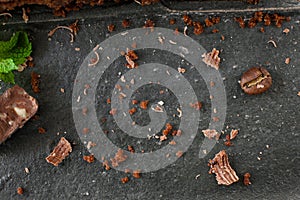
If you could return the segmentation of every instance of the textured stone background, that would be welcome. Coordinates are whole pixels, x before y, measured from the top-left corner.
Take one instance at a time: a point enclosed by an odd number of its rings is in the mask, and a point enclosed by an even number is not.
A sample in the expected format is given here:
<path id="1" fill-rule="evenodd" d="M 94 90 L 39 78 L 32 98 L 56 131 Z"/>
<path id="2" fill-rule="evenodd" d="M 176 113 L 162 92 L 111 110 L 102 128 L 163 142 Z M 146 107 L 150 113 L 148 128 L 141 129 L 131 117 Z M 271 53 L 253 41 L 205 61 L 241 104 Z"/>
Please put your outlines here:
<path id="1" fill-rule="evenodd" d="M 122 19 L 127 18 L 132 22 L 131 28 L 143 26 L 145 20 L 149 18 L 155 21 L 156 26 L 173 29 L 177 26 L 181 32 L 184 26 L 181 17 L 183 13 L 177 12 L 169 12 L 160 4 L 149 7 L 142 7 L 134 3 L 116 7 L 89 9 L 70 14 L 65 18 L 52 18 L 51 12 L 45 13 L 32 12 L 28 25 L 23 23 L 20 12 L 16 11 L 13 18 L 6 22 L 2 17 L 0 20 L 7 23 L 0 26 L 1 37 L 21 29 L 28 31 L 32 40 L 35 67 L 16 74 L 16 82 L 39 100 L 40 107 L 38 114 L 41 119 L 28 122 L 24 128 L 18 131 L 0 147 L 0 199 L 164 199 L 300 199 L 299 146 L 300 120 L 299 109 L 300 97 L 296 95 L 300 89 L 300 76 L 299 11 L 279 13 L 292 16 L 292 21 L 279 28 L 272 26 L 266 27 L 266 33 L 259 33 L 260 25 L 252 29 L 240 29 L 232 17 L 241 15 L 250 17 L 249 13 L 227 14 L 218 14 L 222 19 L 220 24 L 206 29 L 202 35 L 196 37 L 190 29 L 187 33 L 209 51 L 214 47 L 221 50 L 222 63 L 219 70 L 224 80 L 228 102 L 228 108 L 224 131 L 227 127 L 240 129 L 240 133 L 234 141 L 234 147 L 224 147 L 223 138 L 203 160 L 198 158 L 199 146 L 204 138 L 200 130 L 207 129 L 211 110 L 208 91 L 200 75 L 188 73 L 189 67 L 186 75 L 189 80 L 199 80 L 193 84 L 199 99 L 205 105 L 202 110 L 198 134 L 189 150 L 173 164 L 156 172 L 142 174 L 142 178 L 135 179 L 129 175 L 130 181 L 125 185 L 119 180 L 127 174 L 115 170 L 105 171 L 99 161 L 89 164 L 82 160 L 82 155 L 89 155 L 76 132 L 72 117 L 71 103 L 73 82 L 79 67 L 86 56 L 96 45 L 110 36 L 125 30 L 121 25 Z M 218 186 L 213 175 L 208 174 L 207 161 L 223 148 L 228 152 L 230 161 L 240 177 L 246 172 L 250 172 L 252 185 L 248 187 L 239 182 L 228 187 Z M 274 82 L 270 90 L 262 95 L 256 96 L 248 96 L 241 91 L 238 81 L 243 71 L 257 65 L 265 66 L 272 75 Z M 116 133 L 110 132 L 114 127 L 110 124 L 113 119 L 107 115 L 109 108 L 105 102 L 110 93 L 104 89 L 113 87 L 100 81 L 99 86 L 99 95 L 103 97 L 97 103 L 97 110 L 109 119 L 103 127 L 109 131 L 108 137 L 122 148 L 131 143 L 137 150 L 150 150 L 152 146 L 143 142 L 135 144 L 120 136 L 120 132 L 116 128 Z M 73 152 L 58 168 L 46 163 L 45 159 L 62 135 L 73 143 Z M 58 30 L 49 42 L 46 34 L 57 25 L 68 25 L 78 18 L 80 29 L 74 43 L 69 42 L 70 38 L 66 30 Z M 142 62 L 155 60 L 165 62 L 174 67 L 185 66 L 179 60 L 167 54 L 158 54 L 156 58 L 151 57 L 151 52 L 140 52 Z M 33 94 L 30 85 L 30 74 L 33 70 L 41 75 L 41 94 Z M 155 99 L 158 87 L 144 87 L 136 94 L 136 98 L 150 98 Z M 112 67 L 112 82 L 119 78 L 113 76 L 125 61 L 120 59 Z M 146 113 L 137 113 L 139 123 L 146 123 L 149 118 Z M 176 102 L 169 93 L 169 103 L 165 106 L 171 110 L 176 108 Z M 193 13 L 193 19 L 203 21 L 207 15 Z M 111 23 L 116 24 L 116 31 L 108 33 L 106 26 Z M 20 196 L 15 193 L 18 186 L 24 187 L 24 195 Z M 40 135 L 37 130 L 38 126 L 47 129 L 47 133 Z M 171 17 L 178 21 L 172 27 L 168 22 Z M 274 40 L 279 47 L 275 48 L 269 42 L 270 38 Z M 292 58 L 290 64 L 284 64 L 286 57 Z M 1 82 L 1 92 L 9 86 Z M 214 27 L 221 31 L 215 34 L 210 33 Z M 290 33 L 286 34 L 281 31 L 285 28 L 290 28 Z M 30 168 L 30 175 L 24 172 L 25 167 Z M 60 93 L 60 88 L 65 88 L 65 93 Z M 221 34 L 225 36 L 224 42 L 220 38 Z M 80 48 L 79 52 L 75 51 L 76 46 Z M 194 178 L 200 173 L 199 179 Z M 174 118 L 173 123 L 179 123 Z"/>

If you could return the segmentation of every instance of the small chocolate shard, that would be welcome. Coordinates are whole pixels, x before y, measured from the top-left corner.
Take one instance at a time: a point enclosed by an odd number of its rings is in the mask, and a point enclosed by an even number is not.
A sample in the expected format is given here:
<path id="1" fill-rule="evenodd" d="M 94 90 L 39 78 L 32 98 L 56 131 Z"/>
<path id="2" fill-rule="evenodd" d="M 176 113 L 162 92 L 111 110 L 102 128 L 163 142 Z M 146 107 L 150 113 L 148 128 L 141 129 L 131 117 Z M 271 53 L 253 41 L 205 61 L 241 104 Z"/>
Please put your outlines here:
<path id="1" fill-rule="evenodd" d="M 0 97 L 0 144 L 12 135 L 18 128 L 22 128 L 27 121 L 33 116 L 34 116 L 38 109 L 38 104 L 36 100 L 31 96 L 22 88 L 17 85 L 5 91 Z"/>
<path id="2" fill-rule="evenodd" d="M 210 174 L 213 173 L 216 175 L 216 179 L 219 185 L 230 185 L 233 183 L 238 181 L 239 179 L 239 178 L 236 174 L 236 173 L 231 167 L 228 160 L 228 156 L 225 151 L 224 149 L 217 154 L 215 156 L 213 160 L 209 160 L 209 164 L 210 168 L 209 172 Z"/>
<path id="3" fill-rule="evenodd" d="M 219 54 L 219 50 L 216 50 L 214 47 L 213 50 L 210 52 L 202 55 L 203 59 L 203 62 L 209 66 L 210 66 L 216 69 L 217 70 L 219 69 L 220 59 Z"/>
<path id="4" fill-rule="evenodd" d="M 69 154 L 72 150 L 71 144 L 63 137 L 62 137 L 57 145 L 52 152 L 46 159 L 47 162 L 53 164 L 54 166 L 58 166 L 58 164 L 62 162 Z"/>
<path id="5" fill-rule="evenodd" d="M 202 132 L 204 135 L 206 137 L 210 139 L 216 138 L 214 139 L 219 140 L 220 136 L 220 134 L 214 129 L 205 129 L 207 130 L 202 130 Z"/>

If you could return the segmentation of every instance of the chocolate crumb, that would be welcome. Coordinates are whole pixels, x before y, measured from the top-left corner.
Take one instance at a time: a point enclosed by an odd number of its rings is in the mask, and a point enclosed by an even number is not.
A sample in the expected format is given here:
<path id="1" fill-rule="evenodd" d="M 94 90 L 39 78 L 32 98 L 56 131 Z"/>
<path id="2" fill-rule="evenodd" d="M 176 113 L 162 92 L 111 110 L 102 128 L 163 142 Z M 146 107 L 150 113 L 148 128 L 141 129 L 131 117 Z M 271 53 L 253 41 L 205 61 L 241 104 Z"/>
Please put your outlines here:
<path id="1" fill-rule="evenodd" d="M 134 146 L 128 145 L 127 147 L 129 152 L 130 151 L 132 153 L 136 152 L 135 151 L 133 147 Z"/>
<path id="2" fill-rule="evenodd" d="M 214 47 L 213 50 L 210 52 L 206 53 L 202 55 L 203 59 L 202 59 L 204 63 L 208 64 L 207 65 L 212 67 L 216 69 L 217 71 L 219 68 L 220 60 L 221 60 L 219 56 L 219 50 L 216 50 Z"/>
<path id="3" fill-rule="evenodd" d="M 194 103 L 190 103 L 190 106 L 193 108 L 197 110 L 200 110 L 202 107 L 202 103 L 198 101 L 199 102 Z"/>
<path id="4" fill-rule="evenodd" d="M 83 156 L 83 160 L 84 160 L 89 163 L 93 163 L 95 159 L 93 154 L 87 156 Z"/>
<path id="5" fill-rule="evenodd" d="M 155 23 L 151 20 L 149 19 L 145 21 L 144 28 L 153 28 L 155 25 Z"/>
<path id="6" fill-rule="evenodd" d="M 17 189 L 17 194 L 22 195 L 24 192 L 23 188 L 19 187 Z"/>
<path id="7" fill-rule="evenodd" d="M 190 16 L 186 15 L 184 15 L 183 18 L 184 23 L 189 26 L 190 26 L 194 23 L 193 22 Z"/>
<path id="8" fill-rule="evenodd" d="M 115 28 L 115 25 L 113 24 L 111 24 L 107 26 L 109 32 L 113 32 Z"/>
<path id="9" fill-rule="evenodd" d="M 129 180 L 129 178 L 127 177 L 123 177 L 125 178 L 121 178 L 121 182 L 124 184 L 128 182 Z"/>
<path id="10" fill-rule="evenodd" d="M 204 32 L 204 28 L 202 24 L 199 22 L 193 22 L 194 32 L 195 35 L 199 35 L 203 33 Z"/>
<path id="11" fill-rule="evenodd" d="M 140 178 L 141 177 L 140 172 L 140 170 L 134 170 L 132 174 L 134 178 Z"/>
<path id="12" fill-rule="evenodd" d="M 115 155 L 114 158 L 112 158 L 110 159 L 113 167 L 115 167 L 119 166 L 119 164 L 123 162 L 127 159 L 127 155 L 125 155 L 123 150 L 121 149 L 119 149 Z"/>
<path id="13" fill-rule="evenodd" d="M 39 78 L 40 80 L 40 75 L 34 72 L 32 72 L 31 75 L 31 83 L 32 89 L 34 93 L 39 93 L 40 91 L 39 85 L 40 81 Z"/>
<path id="14" fill-rule="evenodd" d="M 247 172 L 247 173 L 244 174 L 244 180 L 243 181 L 244 185 L 248 186 L 249 185 L 251 184 L 250 180 L 251 174 Z"/>
<path id="15" fill-rule="evenodd" d="M 145 110 L 149 107 L 148 106 L 149 100 L 144 100 L 146 101 L 141 101 L 140 103 L 140 107 Z"/>
<path id="16" fill-rule="evenodd" d="M 219 140 L 220 136 L 220 134 L 214 129 L 205 129 L 207 130 L 202 130 L 203 135 L 208 138 L 211 139 L 216 138 L 214 139 Z"/>
<path id="17" fill-rule="evenodd" d="M 127 28 L 131 25 L 130 24 L 129 20 L 125 19 L 122 21 L 122 24 L 123 28 Z"/>
<path id="18" fill-rule="evenodd" d="M 176 22 L 177 21 L 173 18 L 169 20 L 169 24 L 172 25 L 174 25 Z"/>
<path id="19" fill-rule="evenodd" d="M 107 171 L 111 169 L 109 165 L 109 162 L 106 160 L 104 160 L 103 163 L 103 165 Z"/>
<path id="20" fill-rule="evenodd" d="M 245 22 L 243 18 L 244 17 L 235 17 L 234 20 L 239 23 L 240 28 L 245 28 L 246 24 L 245 26 Z"/>
<path id="21" fill-rule="evenodd" d="M 137 109 L 135 108 L 133 108 L 129 110 L 129 114 L 132 115 L 137 112 Z"/>
<path id="22" fill-rule="evenodd" d="M 42 134 L 46 133 L 46 130 L 44 128 L 40 127 L 39 126 L 38 131 L 41 135 Z"/>
<path id="23" fill-rule="evenodd" d="M 183 152 L 182 151 L 178 151 L 177 150 L 176 155 L 178 158 L 182 156 L 183 154 Z"/>

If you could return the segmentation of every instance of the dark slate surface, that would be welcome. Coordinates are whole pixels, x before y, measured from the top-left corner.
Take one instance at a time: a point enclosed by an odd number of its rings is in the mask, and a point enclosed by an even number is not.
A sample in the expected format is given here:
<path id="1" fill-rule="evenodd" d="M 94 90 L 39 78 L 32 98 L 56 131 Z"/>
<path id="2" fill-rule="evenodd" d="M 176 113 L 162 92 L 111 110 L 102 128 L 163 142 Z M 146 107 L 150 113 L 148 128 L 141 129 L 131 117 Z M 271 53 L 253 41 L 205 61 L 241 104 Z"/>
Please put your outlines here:
<path id="1" fill-rule="evenodd" d="M 23 24 L 18 15 L 1 26 L 1 37 L 20 29 L 28 30 L 33 46 L 34 68 L 30 68 L 21 73 L 16 73 L 16 82 L 39 100 L 40 108 L 38 112 L 39 120 L 28 122 L 24 128 L 18 131 L 0 147 L 0 199 L 207 199 L 300 199 L 299 148 L 300 117 L 299 110 L 300 97 L 296 95 L 300 89 L 300 77 L 299 12 L 280 13 L 292 16 L 292 21 L 279 28 L 274 26 L 266 27 L 266 33 L 259 33 L 260 25 L 252 29 L 240 29 L 233 19 L 233 14 L 221 14 L 222 22 L 214 27 L 206 29 L 204 34 L 195 37 L 190 29 L 187 33 L 207 50 L 214 48 L 221 49 L 222 64 L 219 71 L 224 79 L 228 102 L 227 115 L 224 130 L 228 132 L 233 128 L 241 129 L 232 147 L 224 147 L 223 138 L 203 160 L 198 158 L 199 146 L 203 140 L 201 129 L 207 129 L 211 110 L 208 90 L 199 74 L 189 74 L 189 67 L 185 76 L 192 81 L 196 79 L 200 81 L 192 83 L 199 99 L 205 105 L 202 110 L 198 134 L 189 150 L 173 164 L 156 172 L 142 174 L 142 178 L 136 179 L 129 175 L 130 182 L 123 184 L 119 180 L 127 174 L 115 170 L 105 171 L 99 161 L 89 164 L 82 160 L 82 155 L 89 155 L 76 132 L 72 117 L 71 103 L 73 82 L 81 63 L 94 46 L 112 35 L 125 30 L 121 25 L 122 19 L 129 18 L 132 23 L 131 27 L 141 27 L 146 19 L 151 18 L 160 27 L 183 30 L 182 13 L 169 14 L 159 5 L 143 8 L 134 3 L 115 8 L 86 10 L 82 12 L 70 13 L 66 19 L 58 18 L 49 19 L 50 14 L 32 13 L 31 20 L 28 24 Z M 240 178 L 246 172 L 250 172 L 252 185 L 248 187 L 239 182 L 228 187 L 218 186 L 213 175 L 208 174 L 207 161 L 223 148 L 228 152 L 230 161 Z M 241 90 L 238 83 L 240 76 L 246 69 L 258 65 L 265 66 L 272 75 L 274 82 L 270 90 L 263 95 L 253 96 L 245 95 Z M 99 94 L 104 97 L 97 102 L 98 111 L 109 119 L 103 127 L 111 132 L 107 136 L 123 149 L 128 144 L 133 145 L 137 151 L 152 149 L 151 145 L 146 143 L 136 144 L 121 137 L 119 131 L 112 133 L 113 126 L 107 113 L 109 109 L 105 102 L 108 95 L 107 89 L 113 86 L 99 82 Z M 45 158 L 51 151 L 62 135 L 73 143 L 73 152 L 58 168 L 46 163 Z M 70 38 L 66 31 L 60 29 L 49 42 L 46 34 L 57 25 L 67 25 L 79 17 L 80 30 L 73 44 L 69 43 Z M 152 60 L 164 62 L 176 68 L 184 65 L 170 54 L 157 54 L 157 57 L 151 57 L 151 52 L 140 52 L 142 62 Z M 33 94 L 30 85 L 30 74 L 33 70 L 41 75 L 41 94 Z M 149 98 L 155 99 L 158 88 L 152 87 L 142 87 L 135 98 Z M 137 120 L 142 124 L 149 120 L 147 114 L 139 111 Z M 112 75 L 118 73 L 112 69 L 119 69 L 124 60 L 120 59 L 111 68 Z M 106 28 L 109 23 L 116 24 L 116 32 L 108 33 Z M 165 107 L 171 110 L 176 110 L 176 103 L 174 98 Z M 15 193 L 18 186 L 24 187 L 24 195 L 20 196 Z M 47 129 L 47 133 L 40 135 L 37 130 L 39 126 Z M 175 18 L 178 22 L 172 26 L 167 23 L 170 18 Z M 192 17 L 197 20 L 204 20 L 204 16 L 193 14 Z M 274 40 L 279 47 L 275 48 L 269 42 L 270 38 Z M 212 28 L 218 28 L 221 33 L 211 34 Z M 1 83 L 1 92 L 10 86 Z M 171 118 L 170 121 L 178 126 L 179 120 Z M 290 33 L 286 34 L 281 31 L 285 28 L 290 28 Z M 291 58 L 290 64 L 283 63 L 287 57 Z M 29 175 L 24 172 L 24 167 L 29 167 Z M 113 83 L 118 77 L 110 76 Z M 225 35 L 225 42 L 220 39 L 221 35 Z M 60 88 L 66 89 L 64 94 L 60 92 Z M 75 51 L 76 46 L 80 48 L 79 52 Z M 194 178 L 200 173 L 199 179 Z"/>

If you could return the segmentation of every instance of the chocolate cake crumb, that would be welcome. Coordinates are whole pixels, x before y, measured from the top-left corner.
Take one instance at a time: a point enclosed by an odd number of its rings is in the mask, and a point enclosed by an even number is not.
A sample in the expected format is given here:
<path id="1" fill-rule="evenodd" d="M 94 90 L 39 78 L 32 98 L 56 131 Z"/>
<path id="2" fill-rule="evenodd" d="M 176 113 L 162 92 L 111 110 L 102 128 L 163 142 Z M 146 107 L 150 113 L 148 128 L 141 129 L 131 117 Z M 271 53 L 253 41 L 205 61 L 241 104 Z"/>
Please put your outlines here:
<path id="1" fill-rule="evenodd" d="M 239 179 L 239 178 L 236 174 L 236 173 L 232 168 L 229 163 L 228 159 L 228 155 L 226 153 L 224 149 L 214 156 L 213 160 L 209 160 L 209 165 L 210 169 L 209 172 L 210 174 L 213 173 L 216 175 L 216 179 L 219 185 L 230 185 L 233 183 L 238 181 Z"/>
<path id="2" fill-rule="evenodd" d="M 239 23 L 240 28 L 245 28 L 246 24 L 245 26 L 245 22 L 243 18 L 244 17 L 235 17 L 235 19 L 234 17 L 235 21 Z"/>
<path id="3" fill-rule="evenodd" d="M 38 131 L 41 135 L 42 134 L 46 133 L 46 130 L 44 128 L 40 127 L 39 126 Z"/>
<path id="4" fill-rule="evenodd" d="M 121 182 L 124 184 L 128 182 L 129 180 L 129 178 L 127 177 L 123 177 L 125 178 L 121 178 Z"/>
<path id="5" fill-rule="evenodd" d="M 107 28 L 109 32 L 113 32 L 115 28 L 115 25 L 113 24 L 111 24 L 107 26 Z"/>
<path id="6" fill-rule="evenodd" d="M 127 159 L 127 155 L 125 155 L 123 150 L 121 149 L 119 149 L 115 155 L 115 157 L 110 159 L 113 167 L 115 167 L 119 166 L 119 164 L 123 162 Z"/>
<path id="7" fill-rule="evenodd" d="M 125 19 L 122 21 L 122 26 L 123 28 L 127 28 L 131 25 L 130 24 L 129 20 Z"/>
<path id="8" fill-rule="evenodd" d="M 83 160 L 84 160 L 89 163 L 93 163 L 95 159 L 93 154 L 87 156 L 83 156 Z"/>
<path id="9" fill-rule="evenodd" d="M 32 89 L 34 93 L 39 93 L 40 91 L 39 85 L 40 81 L 39 78 L 40 80 L 40 75 L 34 72 L 32 72 L 31 75 L 31 83 Z"/>
<path id="10" fill-rule="evenodd" d="M 189 26 L 190 26 L 194 23 L 193 22 L 190 16 L 186 15 L 184 15 L 182 19 L 183 19 L 184 23 Z"/>
<path id="11" fill-rule="evenodd" d="M 24 191 L 22 187 L 18 187 L 17 190 L 17 194 L 21 195 L 25 192 Z"/>
<path id="12" fill-rule="evenodd" d="M 141 101 L 140 103 L 140 107 L 145 110 L 149 107 L 148 106 L 149 100 L 144 100 L 146 101 Z"/>
<path id="13" fill-rule="evenodd" d="M 251 184 L 250 180 L 251 174 L 247 172 L 247 173 L 244 174 L 244 178 L 243 183 L 246 187 L 247 186 Z"/>
<path id="14" fill-rule="evenodd" d="M 134 178 L 138 178 L 137 179 L 141 177 L 140 172 L 140 170 L 134 170 L 132 174 Z"/>
<path id="15" fill-rule="evenodd" d="M 47 162 L 53 164 L 54 166 L 58 166 L 69 154 L 72 150 L 71 144 L 63 137 L 62 137 L 57 145 L 52 152 L 46 159 Z"/>
<path id="16" fill-rule="evenodd" d="M 199 35 L 203 33 L 204 32 L 204 28 L 202 24 L 199 22 L 193 22 L 194 32 L 195 35 Z"/>

